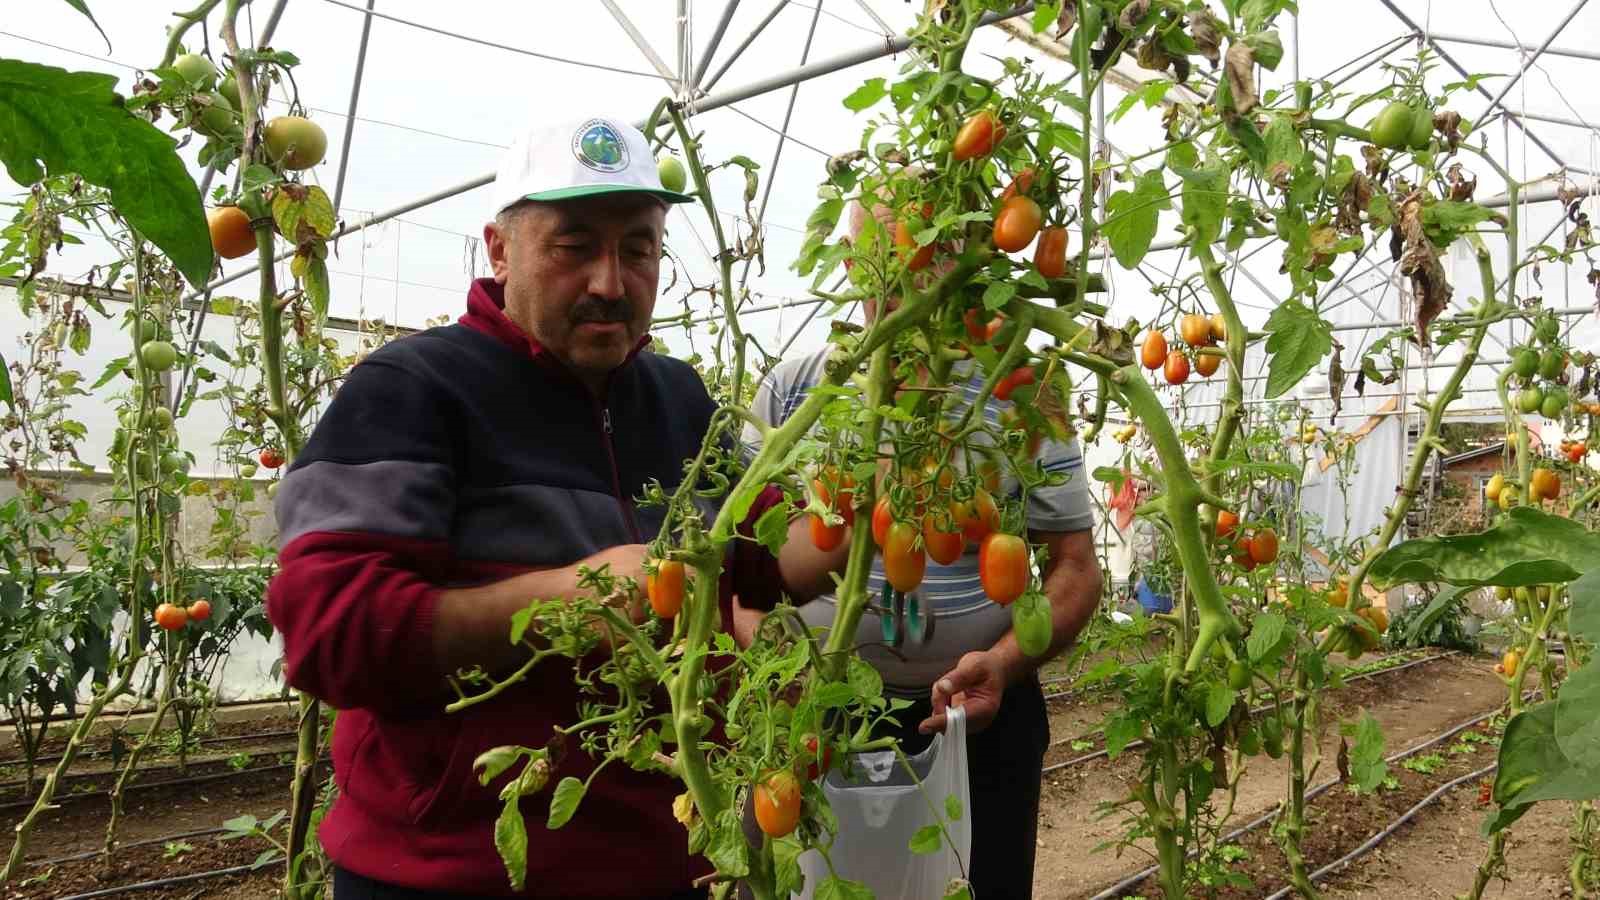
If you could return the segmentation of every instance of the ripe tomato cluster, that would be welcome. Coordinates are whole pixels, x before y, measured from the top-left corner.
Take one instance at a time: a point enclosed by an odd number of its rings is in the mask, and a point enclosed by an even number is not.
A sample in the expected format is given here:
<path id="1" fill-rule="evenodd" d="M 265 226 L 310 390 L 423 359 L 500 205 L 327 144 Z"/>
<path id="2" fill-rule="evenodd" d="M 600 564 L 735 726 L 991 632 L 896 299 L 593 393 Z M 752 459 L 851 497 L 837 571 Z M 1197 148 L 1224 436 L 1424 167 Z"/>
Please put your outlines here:
<path id="1" fill-rule="evenodd" d="M 202 623 L 211 617 L 212 609 L 209 601 L 203 598 L 194 601 L 187 608 L 181 605 L 163 602 L 157 606 L 154 612 L 154 619 L 158 626 L 168 631 L 182 630 L 189 622 Z"/>
<path id="2" fill-rule="evenodd" d="M 1236 513 L 1225 509 L 1217 511 L 1215 531 L 1221 545 L 1230 548 L 1235 563 L 1247 571 L 1275 562 L 1279 551 L 1279 539 L 1274 529 L 1270 527 L 1259 528 L 1247 535 L 1239 534 L 1239 518 Z"/>
<path id="3" fill-rule="evenodd" d="M 1180 319 L 1179 336 L 1189 349 L 1188 353 L 1181 349 L 1169 346 L 1166 336 L 1156 329 L 1148 333 L 1140 349 L 1140 362 L 1148 370 L 1162 369 L 1166 383 L 1176 386 L 1186 382 L 1191 374 L 1190 353 L 1194 358 L 1194 369 L 1207 378 L 1216 373 L 1220 367 L 1223 358 L 1220 351 L 1212 348 L 1226 339 L 1226 322 L 1219 314 L 1209 317 L 1191 312 Z"/>

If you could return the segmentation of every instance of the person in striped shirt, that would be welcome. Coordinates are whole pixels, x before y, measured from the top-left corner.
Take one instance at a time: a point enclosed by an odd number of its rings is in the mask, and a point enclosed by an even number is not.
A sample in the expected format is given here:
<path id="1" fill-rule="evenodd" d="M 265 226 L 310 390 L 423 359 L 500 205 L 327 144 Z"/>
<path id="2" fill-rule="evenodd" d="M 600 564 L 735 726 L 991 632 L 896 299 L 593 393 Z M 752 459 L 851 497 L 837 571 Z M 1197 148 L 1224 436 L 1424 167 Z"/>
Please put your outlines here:
<path id="1" fill-rule="evenodd" d="M 1053 633 L 1049 651 L 1034 659 L 1023 654 L 1012 633 L 1010 609 L 989 601 L 980 582 L 976 547 L 946 567 L 930 560 L 914 599 L 932 620 L 924 640 L 901 639 L 895 649 L 886 648 L 883 618 L 872 608 L 862 616 L 856 641 L 861 656 L 881 673 L 887 694 L 915 701 L 899 715 L 895 734 L 907 753 L 920 752 L 943 726 L 946 706 L 961 705 L 967 714 L 973 841 L 969 872 L 975 896 L 987 898 L 1031 897 L 1042 764 L 1050 736 L 1047 712 L 1036 673 L 1039 666 L 1068 647 L 1092 616 L 1101 595 L 1102 580 L 1091 535 L 1092 519 L 1084 460 L 1075 438 L 1062 443 L 1045 439 L 1035 455 L 1046 472 L 1066 475 L 1064 483 L 1035 488 L 1026 495 L 1027 540 L 1049 550 L 1042 572 L 1044 589 L 1052 607 Z M 833 551 L 816 550 L 808 536 L 804 516 L 792 524 L 783 569 L 788 586 L 818 596 L 798 609 L 812 628 L 831 624 L 837 608 L 831 584 L 796 584 L 797 573 L 843 570 L 849 540 Z M 759 385 L 752 412 L 770 426 L 782 425 L 823 378 L 830 347 L 778 364 Z M 960 416 L 980 395 L 984 375 L 969 361 L 961 361 L 952 372 L 951 386 L 959 392 L 945 403 L 949 416 Z M 735 631 L 743 644 L 751 639 L 761 613 L 735 606 Z M 886 578 L 878 556 L 869 575 L 868 597 L 879 598 Z M 981 412 L 992 426 L 1011 403 L 991 397 Z M 1013 499 L 1021 496 L 1018 480 L 1006 473 L 999 494 Z M 796 544 L 810 553 L 831 559 L 806 559 L 802 570 L 790 550 Z M 852 208 L 852 238 L 859 233 L 863 210 Z M 759 445 L 760 432 L 746 428 L 745 444 Z M 878 309 L 868 301 L 865 311 L 870 321 Z M 978 431 L 973 440 L 987 441 L 987 434 Z"/>

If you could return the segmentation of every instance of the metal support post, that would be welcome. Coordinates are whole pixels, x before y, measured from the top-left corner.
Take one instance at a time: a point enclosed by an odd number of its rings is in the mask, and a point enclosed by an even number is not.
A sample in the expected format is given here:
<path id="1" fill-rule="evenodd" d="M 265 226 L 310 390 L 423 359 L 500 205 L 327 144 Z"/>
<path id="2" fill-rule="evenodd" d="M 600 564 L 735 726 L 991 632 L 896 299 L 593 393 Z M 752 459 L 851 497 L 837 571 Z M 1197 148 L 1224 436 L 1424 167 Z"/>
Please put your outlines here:
<path id="1" fill-rule="evenodd" d="M 790 0 L 779 0 L 776 4 L 735 49 L 718 70 L 702 88 L 697 84 L 696 88 L 697 92 L 708 91 L 716 84 L 731 66 L 786 6 Z M 708 52 L 705 62 L 709 63 L 710 57 Z"/>
<path id="2" fill-rule="evenodd" d="M 727 0 L 722 14 L 699 63 L 695 68 L 685 90 L 692 92 L 697 90 L 714 55 L 739 4 L 740 0 Z"/>
<path id="3" fill-rule="evenodd" d="M 656 71 L 670 83 L 679 84 L 679 78 L 660 57 L 629 18 L 617 4 L 615 0 L 600 0 L 603 4 Z"/>
<path id="4" fill-rule="evenodd" d="M 373 18 L 369 15 L 364 17 L 346 116 L 346 123 L 342 142 L 333 198 L 333 208 L 336 215 L 340 209 L 349 159 L 349 154 L 356 122 L 355 118 L 360 94 L 372 22 Z M 375 6 L 376 0 L 368 0 L 367 7 L 369 13 Z"/>
<path id="5" fill-rule="evenodd" d="M 1528 68 L 1532 67 L 1571 21 L 1585 6 L 1589 0 L 1577 0 L 1566 15 L 1534 52 L 1531 56 L 1523 60 L 1516 75 L 1507 80 L 1490 102 L 1490 112 L 1501 105 L 1501 102 L 1510 90 L 1522 79 Z"/>

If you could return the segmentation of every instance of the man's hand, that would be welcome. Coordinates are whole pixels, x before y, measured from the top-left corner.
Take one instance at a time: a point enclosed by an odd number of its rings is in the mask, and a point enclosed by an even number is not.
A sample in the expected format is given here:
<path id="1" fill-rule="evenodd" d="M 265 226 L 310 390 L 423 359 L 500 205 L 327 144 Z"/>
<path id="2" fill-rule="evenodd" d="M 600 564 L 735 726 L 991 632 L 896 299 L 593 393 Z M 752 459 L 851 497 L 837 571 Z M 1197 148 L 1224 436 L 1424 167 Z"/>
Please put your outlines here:
<path id="1" fill-rule="evenodd" d="M 1008 678 L 1004 663 L 999 657 L 988 651 L 975 651 L 964 654 L 955 668 L 934 683 L 931 695 L 933 715 L 919 724 L 919 731 L 924 734 L 942 732 L 946 726 L 948 706 L 954 705 L 964 708 L 970 732 L 980 732 L 990 725 L 998 713 Z"/>

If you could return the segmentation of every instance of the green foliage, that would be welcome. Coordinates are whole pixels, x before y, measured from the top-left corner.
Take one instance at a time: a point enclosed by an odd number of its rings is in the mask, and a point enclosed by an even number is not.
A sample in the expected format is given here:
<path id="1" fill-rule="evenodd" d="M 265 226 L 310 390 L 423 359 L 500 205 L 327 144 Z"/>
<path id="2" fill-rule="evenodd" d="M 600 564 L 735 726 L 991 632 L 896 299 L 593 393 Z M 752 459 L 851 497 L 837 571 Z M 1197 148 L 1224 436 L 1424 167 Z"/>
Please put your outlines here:
<path id="1" fill-rule="evenodd" d="M 1524 506 L 1515 508 L 1482 533 L 1408 540 L 1383 552 L 1373 563 L 1367 575 L 1376 588 L 1385 589 L 1397 584 L 1417 582 L 1444 582 L 1460 586 L 1522 586 L 1571 581 L 1600 567 L 1600 534 L 1588 530 L 1579 522 Z"/>
<path id="2" fill-rule="evenodd" d="M 1355 741 L 1349 752 L 1350 772 L 1354 785 L 1359 791 L 1368 792 L 1376 790 L 1387 774 L 1387 765 L 1384 758 L 1384 741 L 1380 726 L 1370 712 L 1364 711 L 1360 719 L 1354 723 L 1341 724 L 1341 732 L 1348 737 L 1353 736 Z"/>
<path id="3" fill-rule="evenodd" d="M 1463 620 L 1468 611 L 1465 601 L 1470 589 L 1459 587 L 1448 587 L 1438 593 L 1425 605 L 1407 607 L 1393 617 L 1387 637 L 1394 647 L 1411 648 L 1434 646 L 1471 652 L 1478 650 L 1479 642 L 1465 631 Z"/>
<path id="4" fill-rule="evenodd" d="M 1492 834 L 1510 826 L 1538 800 L 1586 801 L 1600 795 L 1600 768 L 1585 765 L 1568 755 L 1557 737 L 1558 701 L 1546 701 L 1529 707 L 1512 718 L 1506 727 L 1500 749 L 1493 797 L 1499 808 L 1485 823 L 1485 833 Z M 1569 705 L 1569 711 L 1588 716 L 1591 723 L 1600 713 L 1594 706 L 1592 696 L 1586 708 L 1580 709 Z M 1589 748 L 1584 747 L 1584 756 L 1592 758 Z"/>
<path id="5" fill-rule="evenodd" d="M 0 158 L 14 182 L 30 184 L 50 175 L 73 173 L 109 190 L 120 217 L 169 256 L 190 283 L 203 284 L 208 280 L 214 259 L 199 190 L 176 151 L 176 143 L 148 122 L 130 113 L 113 89 L 116 77 L 92 72 L 76 72 L 14 60 L 0 59 Z"/>
<path id="6" fill-rule="evenodd" d="M 1332 349 L 1332 327 L 1314 310 L 1297 301 L 1290 301 L 1274 307 L 1265 326 L 1269 336 L 1266 346 L 1269 357 L 1266 395 L 1269 399 L 1281 396 L 1300 382 Z"/>

